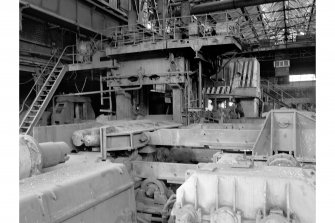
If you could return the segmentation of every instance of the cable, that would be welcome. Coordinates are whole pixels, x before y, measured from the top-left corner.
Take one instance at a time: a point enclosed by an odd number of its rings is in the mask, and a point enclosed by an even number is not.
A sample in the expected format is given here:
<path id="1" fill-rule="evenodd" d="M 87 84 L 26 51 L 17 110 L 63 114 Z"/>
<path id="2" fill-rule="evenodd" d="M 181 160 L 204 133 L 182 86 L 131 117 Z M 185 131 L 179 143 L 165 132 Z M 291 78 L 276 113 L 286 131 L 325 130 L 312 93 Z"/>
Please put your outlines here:
<path id="1" fill-rule="evenodd" d="M 87 77 L 86 75 L 84 82 L 84 83 L 80 92 L 78 89 L 76 84 L 75 82 L 75 87 L 77 91 L 77 93 L 82 93 L 86 83 Z"/>
<path id="2" fill-rule="evenodd" d="M 85 80 L 81 91 L 82 93 L 85 86 L 87 78 L 87 77 L 86 75 Z"/>
<path id="3" fill-rule="evenodd" d="M 35 78 L 32 78 L 27 81 L 22 83 L 18 83 L 21 85 L 26 84 L 33 80 Z"/>

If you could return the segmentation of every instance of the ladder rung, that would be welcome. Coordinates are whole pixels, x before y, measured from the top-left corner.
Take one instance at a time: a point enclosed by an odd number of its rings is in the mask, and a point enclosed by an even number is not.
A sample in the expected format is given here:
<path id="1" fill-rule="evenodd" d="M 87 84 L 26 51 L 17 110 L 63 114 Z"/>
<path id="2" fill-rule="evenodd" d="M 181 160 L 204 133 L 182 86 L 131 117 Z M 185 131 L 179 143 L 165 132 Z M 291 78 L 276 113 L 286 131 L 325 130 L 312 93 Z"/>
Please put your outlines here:
<path id="1" fill-rule="evenodd" d="M 106 109 L 100 109 L 100 112 L 114 112 L 112 110 Z"/>

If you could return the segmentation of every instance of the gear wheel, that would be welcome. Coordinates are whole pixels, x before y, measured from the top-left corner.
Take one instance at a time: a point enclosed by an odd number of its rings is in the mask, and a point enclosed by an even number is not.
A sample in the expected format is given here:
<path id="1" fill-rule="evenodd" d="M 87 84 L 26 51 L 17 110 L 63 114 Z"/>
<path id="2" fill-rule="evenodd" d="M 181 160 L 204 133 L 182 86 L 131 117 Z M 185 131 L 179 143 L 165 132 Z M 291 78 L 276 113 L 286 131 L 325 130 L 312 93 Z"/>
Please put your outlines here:
<path id="1" fill-rule="evenodd" d="M 291 155 L 283 153 L 281 153 L 269 157 L 266 163 L 268 167 L 269 166 L 277 166 L 292 167 L 296 167 L 300 166 L 299 162 Z"/>

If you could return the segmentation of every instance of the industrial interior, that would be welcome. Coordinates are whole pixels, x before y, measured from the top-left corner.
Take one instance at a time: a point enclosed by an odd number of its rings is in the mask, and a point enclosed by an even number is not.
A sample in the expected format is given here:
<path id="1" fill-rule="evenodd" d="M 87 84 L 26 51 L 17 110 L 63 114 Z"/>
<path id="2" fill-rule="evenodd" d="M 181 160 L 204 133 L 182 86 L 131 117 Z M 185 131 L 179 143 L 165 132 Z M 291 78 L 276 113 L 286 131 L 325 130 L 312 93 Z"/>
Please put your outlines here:
<path id="1" fill-rule="evenodd" d="M 316 217 L 316 37 L 316 0 L 189 0 L 19 0 L 20 27 L 19 40 L 19 102 L 20 116 L 19 131 L 20 223 L 49 222 L 56 223 L 124 223 L 128 222 L 197 223 L 203 222 L 216 223 L 316 223 Z"/>

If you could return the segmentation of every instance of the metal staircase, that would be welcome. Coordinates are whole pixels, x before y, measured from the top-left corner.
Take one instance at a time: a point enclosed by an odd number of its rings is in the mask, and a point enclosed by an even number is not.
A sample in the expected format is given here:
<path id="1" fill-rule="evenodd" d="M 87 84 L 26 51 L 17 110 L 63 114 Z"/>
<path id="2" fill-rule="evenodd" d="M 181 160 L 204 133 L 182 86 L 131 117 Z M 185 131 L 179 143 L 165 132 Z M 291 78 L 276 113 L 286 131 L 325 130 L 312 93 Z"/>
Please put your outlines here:
<path id="1" fill-rule="evenodd" d="M 291 108 L 291 106 L 286 103 L 285 104 L 285 100 L 289 99 L 293 101 L 295 100 L 295 98 L 276 85 L 272 83 L 267 80 L 261 80 L 261 85 L 263 96 L 271 98 L 271 100 L 275 103 L 279 104 L 281 106 L 288 107 L 286 108 Z"/>
<path id="2" fill-rule="evenodd" d="M 21 121 L 19 129 L 21 134 L 29 134 L 34 126 L 37 124 L 43 113 L 48 105 L 56 90 L 63 78 L 65 74 L 68 70 L 68 66 L 61 63 L 61 58 L 65 55 L 65 51 L 71 46 L 64 48 L 64 49 L 51 71 L 48 75 L 43 85 L 40 90 L 37 94 L 33 102 L 29 108 L 22 121 Z M 28 97 L 30 93 L 26 96 Z"/>

